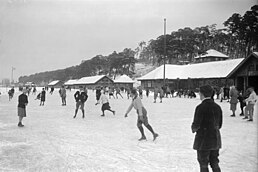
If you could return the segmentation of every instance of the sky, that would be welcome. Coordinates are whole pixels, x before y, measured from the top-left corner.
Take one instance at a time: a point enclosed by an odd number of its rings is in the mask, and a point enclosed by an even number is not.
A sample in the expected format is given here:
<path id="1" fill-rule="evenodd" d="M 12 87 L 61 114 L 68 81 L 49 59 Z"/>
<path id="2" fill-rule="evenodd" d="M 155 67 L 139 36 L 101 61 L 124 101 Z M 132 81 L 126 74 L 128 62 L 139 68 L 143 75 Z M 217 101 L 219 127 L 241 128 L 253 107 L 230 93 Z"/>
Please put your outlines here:
<path id="1" fill-rule="evenodd" d="M 114 51 L 121 52 L 125 48 L 135 49 L 141 41 L 147 42 L 152 39 L 155 39 L 164 33 L 164 18 L 166 18 L 166 32 L 170 33 L 181 28 L 189 27 L 192 28 L 214 24 L 217 24 L 217 28 L 222 28 L 224 22 L 234 13 L 238 13 L 242 15 L 254 5 L 257 4 L 256 0 L 0 0 L 0 79 L 7 78 L 11 79 L 12 73 L 12 68 L 14 66 L 13 75 L 14 80 L 17 81 L 20 76 L 29 75 L 42 72 L 62 69 L 80 64 L 82 60 L 86 60 L 98 55 L 102 55 L 106 56 L 110 54 Z"/>

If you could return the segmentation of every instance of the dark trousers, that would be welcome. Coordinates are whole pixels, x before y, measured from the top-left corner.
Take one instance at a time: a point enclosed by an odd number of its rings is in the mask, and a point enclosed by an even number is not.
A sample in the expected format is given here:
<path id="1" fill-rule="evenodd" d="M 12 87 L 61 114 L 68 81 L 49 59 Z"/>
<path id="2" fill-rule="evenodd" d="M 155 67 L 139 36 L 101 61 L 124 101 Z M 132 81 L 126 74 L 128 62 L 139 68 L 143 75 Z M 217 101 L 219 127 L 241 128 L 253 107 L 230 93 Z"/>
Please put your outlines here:
<path id="1" fill-rule="evenodd" d="M 219 161 L 218 156 L 219 158 L 219 150 L 197 150 L 197 157 L 200 167 L 201 172 L 207 172 L 209 171 L 208 168 L 209 163 L 211 167 L 212 168 L 213 172 L 220 172 Z"/>

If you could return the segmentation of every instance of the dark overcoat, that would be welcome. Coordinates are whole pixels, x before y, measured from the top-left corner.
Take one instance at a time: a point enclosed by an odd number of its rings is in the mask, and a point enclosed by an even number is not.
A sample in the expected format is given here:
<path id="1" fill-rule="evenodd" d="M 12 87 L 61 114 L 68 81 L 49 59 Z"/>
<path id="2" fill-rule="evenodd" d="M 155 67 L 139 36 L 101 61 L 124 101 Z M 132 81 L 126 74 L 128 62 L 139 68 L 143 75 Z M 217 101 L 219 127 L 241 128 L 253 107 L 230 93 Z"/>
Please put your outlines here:
<path id="1" fill-rule="evenodd" d="M 193 148 L 193 149 L 198 150 L 217 150 L 221 148 L 221 140 L 220 129 L 222 126 L 222 111 L 219 105 L 214 102 L 214 100 L 210 99 L 207 99 L 203 100 L 201 104 L 200 104 L 196 107 L 193 122 L 191 127 L 193 133 L 196 132 Z"/>

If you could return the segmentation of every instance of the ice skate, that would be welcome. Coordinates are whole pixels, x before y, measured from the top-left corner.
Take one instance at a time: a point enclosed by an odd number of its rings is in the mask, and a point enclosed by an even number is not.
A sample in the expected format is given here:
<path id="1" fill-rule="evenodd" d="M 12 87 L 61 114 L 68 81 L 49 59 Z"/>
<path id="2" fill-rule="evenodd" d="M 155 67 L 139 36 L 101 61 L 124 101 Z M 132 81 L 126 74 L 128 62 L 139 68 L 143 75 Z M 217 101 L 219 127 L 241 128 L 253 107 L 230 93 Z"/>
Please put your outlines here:
<path id="1" fill-rule="evenodd" d="M 140 141 L 146 140 L 146 138 L 147 137 L 143 136 L 139 139 L 137 140 Z"/>
<path id="2" fill-rule="evenodd" d="M 154 133 L 153 136 L 153 140 L 154 142 L 159 135 L 156 133 Z"/>

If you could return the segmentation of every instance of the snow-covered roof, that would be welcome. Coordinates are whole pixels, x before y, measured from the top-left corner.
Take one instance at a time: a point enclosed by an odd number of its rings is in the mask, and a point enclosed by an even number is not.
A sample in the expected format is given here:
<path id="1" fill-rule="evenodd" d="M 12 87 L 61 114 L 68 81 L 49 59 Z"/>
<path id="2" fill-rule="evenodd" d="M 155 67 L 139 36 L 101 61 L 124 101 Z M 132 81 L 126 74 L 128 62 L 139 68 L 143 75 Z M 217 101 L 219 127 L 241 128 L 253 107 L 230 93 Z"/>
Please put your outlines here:
<path id="1" fill-rule="evenodd" d="M 114 79 L 114 83 L 134 83 L 134 82 L 131 78 L 126 75 L 123 75 L 119 77 L 115 80 Z"/>
<path id="2" fill-rule="evenodd" d="M 166 64 L 165 69 L 165 78 L 168 79 L 175 79 L 180 78 L 178 79 L 199 78 L 225 78 L 241 61 L 245 58 L 241 58 L 239 59 L 228 60 L 222 61 L 217 61 L 205 63 L 192 64 L 186 65 L 176 65 Z M 150 80 L 163 79 L 164 68 L 164 64 L 149 73 L 137 79 L 140 80 Z"/>
<path id="3" fill-rule="evenodd" d="M 55 80 L 53 81 L 48 84 L 48 86 L 52 86 L 56 85 L 59 81 L 60 80 Z"/>
<path id="4" fill-rule="evenodd" d="M 230 57 L 220 52 L 213 49 L 209 49 L 211 50 L 207 50 L 206 53 L 206 54 L 199 56 L 195 57 L 195 59 L 209 57 L 219 57 L 224 58 L 228 58 Z"/>
<path id="5" fill-rule="evenodd" d="M 80 85 L 78 84 L 94 84 L 98 81 L 104 77 L 106 76 L 104 75 L 96 75 L 98 76 L 94 76 L 84 77 L 78 80 L 77 80 L 74 84 Z"/>
<path id="6" fill-rule="evenodd" d="M 77 79 L 72 79 L 67 81 L 63 84 L 66 85 L 74 85 L 76 83 Z"/>

